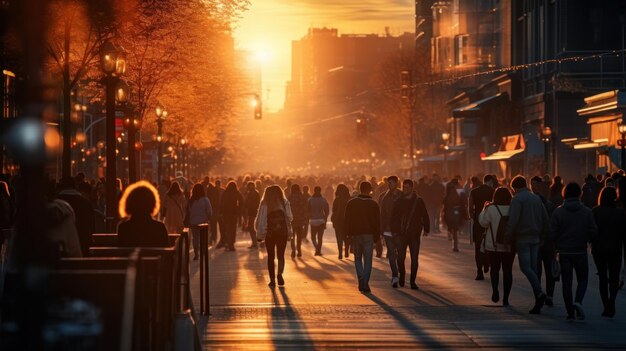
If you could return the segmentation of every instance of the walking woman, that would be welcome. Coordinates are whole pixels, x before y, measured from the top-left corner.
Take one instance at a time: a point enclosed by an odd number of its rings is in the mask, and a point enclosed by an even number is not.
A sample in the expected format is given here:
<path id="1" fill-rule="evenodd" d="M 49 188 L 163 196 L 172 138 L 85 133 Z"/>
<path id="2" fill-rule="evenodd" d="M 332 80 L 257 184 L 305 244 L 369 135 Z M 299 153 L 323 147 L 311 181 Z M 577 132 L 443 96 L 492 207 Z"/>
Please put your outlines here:
<path id="1" fill-rule="evenodd" d="M 284 286 L 284 281 L 283 275 L 285 263 L 284 254 L 287 242 L 292 236 L 292 230 L 290 224 L 293 218 L 289 201 L 286 199 L 282 190 L 278 185 L 273 185 L 265 189 L 255 222 L 258 241 L 265 241 L 268 257 L 267 265 L 270 278 L 269 287 L 276 287 L 276 279 L 279 286 Z M 274 259 L 278 258 L 278 271 L 276 276 Z"/>
<path id="2" fill-rule="evenodd" d="M 209 224 L 212 216 L 212 207 L 210 201 L 206 195 L 204 185 L 198 183 L 193 186 L 187 209 L 188 213 L 188 219 L 192 237 L 192 244 L 194 252 L 194 260 L 198 260 L 200 236 L 202 230 L 206 230 L 203 225 Z"/>
<path id="3" fill-rule="evenodd" d="M 453 251 L 458 253 L 458 233 L 465 219 L 467 212 L 465 208 L 466 201 L 463 198 L 457 191 L 458 182 L 452 181 L 446 185 L 446 195 L 443 202 L 443 218 L 453 241 Z"/>
<path id="4" fill-rule="evenodd" d="M 321 187 L 315 185 L 314 189 L 314 193 L 308 202 L 308 207 L 309 219 L 311 227 L 311 235 L 312 241 L 315 247 L 315 256 L 322 256 L 321 252 L 323 241 L 323 235 L 326 228 L 326 225 L 329 214 L 329 204 L 322 196 L 321 191 Z"/>
<path id="5" fill-rule="evenodd" d="M 184 225 L 185 210 L 187 205 L 186 203 L 186 199 L 178 183 L 177 182 L 173 182 L 164 197 L 163 202 L 163 211 L 165 218 L 165 224 L 169 233 L 182 233 Z"/>
<path id="6" fill-rule="evenodd" d="M 623 209 L 617 207 L 617 192 L 615 188 L 611 187 L 606 187 L 600 193 L 598 206 L 592 210 L 598 229 L 598 235 L 592 242 L 592 254 L 598 271 L 599 279 L 599 288 L 602 301 L 604 306 L 603 317 L 614 317 L 616 312 L 615 303 L 619 285 L 619 279 L 622 257 L 622 248 L 626 233 L 626 214 Z"/>
<path id="7" fill-rule="evenodd" d="M 351 197 L 350 192 L 347 186 L 343 184 L 339 184 L 335 191 L 335 198 L 333 202 L 331 219 L 335 231 L 338 249 L 338 258 L 342 259 L 344 255 L 347 259 L 349 256 L 349 250 L 350 244 L 348 239 L 345 234 L 345 226 L 344 219 L 346 206 Z M 344 245 L 345 243 L 345 255 L 343 252 Z"/>
<path id="8" fill-rule="evenodd" d="M 305 226 L 308 225 L 307 216 L 307 201 L 298 184 L 293 184 L 291 187 L 291 192 L 288 198 L 291 208 L 293 216 L 292 225 L 294 235 L 291 241 L 291 256 L 292 258 L 296 257 L 296 251 L 298 257 L 302 257 L 301 248 L 302 241 L 305 233 Z"/>
<path id="9" fill-rule="evenodd" d="M 230 181 L 226 187 L 221 198 L 220 212 L 224 227 L 224 242 L 226 251 L 235 251 L 234 245 L 236 240 L 237 224 L 238 219 L 242 216 L 243 202 L 243 197 L 238 190 L 236 182 Z"/>
<path id="10" fill-rule="evenodd" d="M 495 304 L 500 300 L 499 287 L 499 282 L 500 270 L 502 267 L 503 283 L 503 297 L 502 302 L 503 306 L 509 306 L 509 297 L 512 286 L 513 279 L 512 272 L 515 254 L 512 250 L 511 245 L 505 243 L 504 236 L 505 229 L 504 222 L 501 223 L 502 218 L 509 215 L 509 210 L 512 199 L 512 194 L 506 187 L 498 187 L 494 193 L 493 201 L 487 204 L 479 215 L 478 219 L 481 226 L 486 229 L 485 235 L 482 244 L 482 248 L 488 255 L 490 267 L 490 273 L 492 288 L 492 300 Z"/>

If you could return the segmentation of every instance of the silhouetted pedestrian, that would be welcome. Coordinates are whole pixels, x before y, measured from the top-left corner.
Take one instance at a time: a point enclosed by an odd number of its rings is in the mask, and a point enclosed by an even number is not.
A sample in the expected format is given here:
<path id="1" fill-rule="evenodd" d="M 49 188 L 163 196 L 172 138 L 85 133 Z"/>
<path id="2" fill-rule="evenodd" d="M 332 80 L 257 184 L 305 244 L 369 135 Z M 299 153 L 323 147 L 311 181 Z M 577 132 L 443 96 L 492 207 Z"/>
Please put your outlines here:
<path id="1" fill-rule="evenodd" d="M 235 251 L 234 245 L 236 240 L 237 226 L 237 220 L 242 216 L 243 202 L 243 198 L 241 194 L 238 190 L 237 185 L 234 181 L 230 181 L 227 185 L 221 198 L 220 209 L 220 214 L 223 225 L 224 243 L 227 251 Z"/>
<path id="2" fill-rule="evenodd" d="M 338 258 L 342 259 L 345 255 L 345 259 L 349 257 L 349 252 L 350 242 L 346 236 L 345 217 L 345 211 L 347 203 L 350 199 L 350 193 L 348 187 L 340 183 L 335 191 L 335 198 L 333 202 L 331 218 L 335 232 L 338 249 Z M 344 251 L 344 246 L 345 248 L 345 254 Z"/>
<path id="3" fill-rule="evenodd" d="M 308 201 L 308 208 L 309 220 L 311 227 L 311 234 L 312 242 L 315 247 L 315 256 L 322 256 L 322 251 L 323 237 L 328 217 L 330 213 L 328 201 L 321 195 L 322 188 L 315 185 L 313 194 Z"/>
<path id="4" fill-rule="evenodd" d="M 160 201 L 158 193 L 154 186 L 148 182 L 144 181 L 139 181 L 127 187 L 123 193 L 120 201 L 119 210 L 120 218 L 126 219 L 118 225 L 118 245 L 126 247 L 136 247 L 140 246 L 155 247 L 168 247 L 169 243 L 167 229 L 163 223 L 152 219 L 159 213 L 160 207 Z"/>
<path id="5" fill-rule="evenodd" d="M 162 213 L 164 214 L 165 218 L 164 222 L 169 233 L 182 233 L 184 226 L 185 213 L 187 206 L 187 201 L 180 186 L 177 182 L 172 182 L 169 189 L 163 198 L 163 203 L 162 205 L 163 209 Z"/>
<path id="6" fill-rule="evenodd" d="M 260 193 L 256 190 L 255 183 L 250 180 L 246 185 L 247 192 L 244 199 L 245 224 L 245 228 L 249 233 L 251 240 L 251 244 L 249 249 L 257 249 L 258 245 L 256 235 L 256 230 L 254 225 L 254 221 L 256 217 L 260 203 Z"/>
<path id="7" fill-rule="evenodd" d="M 600 192 L 599 203 L 592 211 L 598 228 L 598 235 L 592 242 L 592 253 L 598 271 L 599 279 L 599 289 L 604 308 L 602 316 L 607 317 L 614 317 L 616 312 L 615 303 L 619 285 L 623 246 L 626 239 L 626 214 L 623 209 L 617 206 L 617 193 L 615 188 L 607 187 Z"/>
<path id="8" fill-rule="evenodd" d="M 487 230 L 482 241 L 481 248 L 489 257 L 491 283 L 492 287 L 492 296 L 491 298 L 494 303 L 498 302 L 500 298 L 499 289 L 499 280 L 500 270 L 502 267 L 503 279 L 503 306 L 509 306 L 509 297 L 513 281 L 512 269 L 515 256 L 511 246 L 505 242 L 506 221 L 508 219 L 512 195 L 508 189 L 504 187 L 500 187 L 495 190 L 492 201 L 486 203 L 478 218 L 479 224 Z"/>
<path id="9" fill-rule="evenodd" d="M 372 292 L 369 286 L 369 282 L 372 266 L 374 240 L 375 241 L 379 240 L 380 226 L 380 212 L 378 204 L 371 198 L 372 186 L 369 182 L 363 181 L 359 186 L 360 194 L 356 197 L 348 201 L 346 208 L 345 220 L 346 234 L 354 248 L 355 266 L 357 274 L 359 290 L 366 293 Z"/>
<path id="10" fill-rule="evenodd" d="M 192 240 L 192 244 L 194 252 L 194 260 L 198 260 L 198 255 L 200 251 L 200 238 L 203 230 L 209 230 L 204 226 L 210 224 L 214 217 L 211 203 L 205 193 L 204 188 L 200 183 L 193 185 L 190 198 L 187 205 L 187 221 L 186 225 L 188 225 L 191 232 Z"/>
<path id="11" fill-rule="evenodd" d="M 276 280 L 279 286 L 283 286 L 285 282 L 283 276 L 285 264 L 284 254 L 288 240 L 290 240 L 293 234 L 290 223 L 292 222 L 293 218 L 289 202 L 285 197 L 281 188 L 277 185 L 273 185 L 266 188 L 260 204 L 258 213 L 255 222 L 258 237 L 258 241 L 265 241 L 268 257 L 267 267 L 270 278 L 269 287 L 276 287 Z M 278 271 L 275 270 L 275 259 L 278 258 Z"/>
<path id="12" fill-rule="evenodd" d="M 548 238 L 549 228 L 549 219 L 545 208 L 540 198 L 528 190 L 526 179 L 522 176 L 518 175 L 510 182 L 515 194 L 512 200 L 509 215 L 509 220 L 507 224 L 505 237 L 508 242 L 514 244 L 517 252 L 520 269 L 526 277 L 531 285 L 535 298 L 535 303 L 533 308 L 528 312 L 532 314 L 539 314 L 546 300 L 547 296 L 542 290 L 541 283 L 539 279 L 537 265 L 539 248 L 543 239 Z"/>
<path id="13" fill-rule="evenodd" d="M 419 265 L 419 254 L 422 235 L 426 236 L 430 230 L 430 222 L 428 213 L 423 199 L 416 194 L 413 189 L 414 185 L 412 179 L 405 179 L 402 184 L 402 196 L 395 201 L 392 211 L 390 221 L 390 227 L 397 245 L 397 265 L 399 273 L 399 279 L 398 283 L 402 288 L 405 284 L 405 261 L 407 248 L 409 249 L 411 260 L 410 283 L 411 289 L 417 290 L 416 278 Z"/>
<path id="14" fill-rule="evenodd" d="M 551 236 L 557 249 L 561 266 L 563 297 L 567 312 L 567 320 L 573 320 L 575 316 L 579 319 L 586 319 L 582 306 L 584 296 L 586 292 L 588 281 L 588 256 L 587 251 L 588 243 L 596 238 L 598 231 L 591 209 L 584 206 L 580 200 L 581 192 L 580 186 L 575 183 L 569 183 L 563 190 L 564 203 L 554 211 L 550 222 Z M 573 271 L 576 271 L 577 286 L 575 299 L 572 295 Z"/>
<path id="15" fill-rule="evenodd" d="M 379 233 L 381 233 L 385 241 L 385 244 L 387 248 L 387 257 L 392 273 L 392 278 L 391 283 L 392 287 L 397 288 L 400 280 L 404 284 L 403 276 L 399 278 L 398 263 L 398 252 L 399 238 L 397 235 L 393 236 L 391 225 L 391 218 L 395 203 L 402 195 L 402 191 L 398 190 L 399 181 L 398 177 L 393 175 L 386 178 L 386 180 L 388 189 L 382 194 L 378 200 L 381 214 L 380 217 L 381 227 Z M 381 257 L 380 256 L 377 251 L 377 257 Z"/>
<path id="16" fill-rule="evenodd" d="M 453 242 L 453 251 L 458 253 L 458 234 L 460 229 L 466 218 L 467 211 L 466 207 L 466 203 L 462 192 L 457 191 L 459 183 L 454 179 L 446 185 L 446 195 L 443 202 L 443 218 Z"/>
<path id="17" fill-rule="evenodd" d="M 468 202 L 468 208 L 469 214 L 473 222 L 472 225 L 472 235 L 475 251 L 475 259 L 477 274 L 475 280 L 484 280 L 483 272 L 485 273 L 489 273 L 489 265 L 488 256 L 481 252 L 481 247 L 485 233 L 485 229 L 479 221 L 479 216 L 486 202 L 492 201 L 494 193 L 494 183 L 493 178 L 490 174 L 483 176 L 483 182 L 471 190 Z"/>
<path id="18" fill-rule="evenodd" d="M 304 237 L 305 227 L 308 226 L 308 201 L 302 192 L 298 184 L 293 184 L 291 188 L 291 193 L 288 198 L 291 208 L 293 219 L 291 223 L 294 235 L 291 241 L 291 257 L 302 257 L 301 245 Z"/>

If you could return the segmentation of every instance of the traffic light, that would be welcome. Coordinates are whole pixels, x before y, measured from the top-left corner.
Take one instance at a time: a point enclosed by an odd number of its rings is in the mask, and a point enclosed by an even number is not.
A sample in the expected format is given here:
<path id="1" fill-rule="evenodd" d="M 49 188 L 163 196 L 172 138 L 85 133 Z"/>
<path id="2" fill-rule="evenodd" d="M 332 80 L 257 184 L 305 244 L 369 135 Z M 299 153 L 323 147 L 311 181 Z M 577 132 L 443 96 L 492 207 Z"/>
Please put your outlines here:
<path id="1" fill-rule="evenodd" d="M 260 98 L 258 94 L 255 94 L 254 97 L 254 103 L 253 101 L 254 109 L 254 119 L 258 120 L 262 119 L 262 103 Z"/>
<path id="2" fill-rule="evenodd" d="M 401 97 L 404 99 L 408 99 L 410 95 L 411 84 L 410 80 L 410 75 L 409 71 L 401 71 Z"/>

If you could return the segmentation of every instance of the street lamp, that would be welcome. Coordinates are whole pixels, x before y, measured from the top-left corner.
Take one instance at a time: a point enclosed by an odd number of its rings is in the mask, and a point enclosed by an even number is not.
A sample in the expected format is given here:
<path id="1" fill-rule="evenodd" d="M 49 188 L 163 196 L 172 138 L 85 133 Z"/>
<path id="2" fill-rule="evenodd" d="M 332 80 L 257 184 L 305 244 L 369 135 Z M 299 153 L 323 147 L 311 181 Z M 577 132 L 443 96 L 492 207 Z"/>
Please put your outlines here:
<path id="1" fill-rule="evenodd" d="M 188 141 L 184 138 L 180 138 L 180 143 L 182 151 L 182 167 L 181 167 L 183 174 L 183 176 L 186 176 L 187 174 L 186 153 L 186 149 L 188 145 Z"/>
<path id="2" fill-rule="evenodd" d="M 619 146 L 621 146 L 621 168 L 622 170 L 626 170 L 626 124 L 622 121 L 618 126 L 618 130 L 621 135 L 621 139 L 619 141 Z"/>
<path id="3" fill-rule="evenodd" d="M 449 147 L 450 133 L 444 131 L 441 135 L 444 145 L 443 143 L 443 148 L 444 162 L 443 167 L 444 175 L 447 175 L 448 171 L 447 156 L 447 152 Z"/>
<path id="4" fill-rule="evenodd" d="M 162 132 L 163 124 L 168 114 L 164 107 L 160 105 L 156 105 L 155 111 L 157 118 L 157 125 L 158 129 L 157 133 L 158 151 L 157 158 L 158 156 L 157 175 L 157 183 L 160 184 L 162 180 L 162 162 L 163 154 L 162 147 L 163 137 Z"/>
<path id="5" fill-rule="evenodd" d="M 120 77 L 124 74 L 126 67 L 126 57 L 123 48 L 117 46 L 108 40 L 103 46 L 100 53 L 100 58 L 101 68 L 105 76 L 103 79 L 106 91 L 106 193 L 106 219 L 108 232 L 114 232 L 118 205 L 117 199 L 116 178 L 116 151 L 115 124 L 115 109 L 116 97 L 120 96 L 117 86 Z"/>
<path id="6" fill-rule="evenodd" d="M 129 161 L 128 168 L 129 166 L 129 180 L 131 184 L 137 181 L 137 171 L 136 152 L 142 150 L 136 145 L 141 144 L 140 141 L 136 141 L 136 137 L 137 131 L 139 131 L 141 127 L 141 122 L 136 116 L 136 111 L 132 108 L 128 108 L 129 117 L 124 120 L 124 126 L 128 132 L 128 143 L 127 145 Z"/>
<path id="7" fill-rule="evenodd" d="M 550 148 L 550 144 L 552 140 L 552 133 L 553 135 L 551 128 L 546 126 L 541 131 L 541 139 L 544 143 L 544 153 L 546 168 L 546 173 L 549 173 Z"/>

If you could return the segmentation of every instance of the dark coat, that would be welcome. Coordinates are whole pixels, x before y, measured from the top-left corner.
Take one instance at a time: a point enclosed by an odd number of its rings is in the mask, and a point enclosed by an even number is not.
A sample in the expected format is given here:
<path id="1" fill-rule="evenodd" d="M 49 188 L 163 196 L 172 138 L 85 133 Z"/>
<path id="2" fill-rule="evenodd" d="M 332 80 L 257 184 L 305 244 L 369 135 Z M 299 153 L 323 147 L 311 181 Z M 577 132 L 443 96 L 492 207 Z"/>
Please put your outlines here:
<path id="1" fill-rule="evenodd" d="M 345 217 L 346 206 L 350 198 L 342 197 L 341 196 L 334 199 L 333 203 L 332 208 L 331 220 L 334 228 L 341 230 L 345 229 L 345 225 L 344 221 Z"/>
<path id="2" fill-rule="evenodd" d="M 592 242 L 597 235 L 598 231 L 592 211 L 586 207 L 576 198 L 567 198 L 563 204 L 555 210 L 550 221 L 551 237 L 560 253 L 567 254 L 582 254 L 587 252 L 587 243 Z"/>
<path id="3" fill-rule="evenodd" d="M 304 194 L 298 193 L 293 193 L 289 195 L 288 200 L 290 204 L 293 217 L 292 225 L 297 226 L 302 226 L 307 224 L 308 218 L 308 201 Z"/>
<path id="4" fill-rule="evenodd" d="M 246 214 L 249 217 L 256 217 L 260 203 L 260 196 L 259 192 L 255 189 L 252 190 L 247 192 L 245 197 L 244 206 Z"/>
<path id="5" fill-rule="evenodd" d="M 396 201 L 393 208 L 390 222 L 392 233 L 405 237 L 420 237 L 423 230 L 426 234 L 430 232 L 430 221 L 426 207 L 423 199 L 414 194 L 409 198 L 403 196 Z M 411 215 L 414 205 L 415 207 L 412 215 Z"/>
<path id="6" fill-rule="evenodd" d="M 242 214 L 243 206 L 243 197 L 239 191 L 224 191 L 221 197 L 220 208 L 220 214 L 223 215 L 239 216 Z"/>
<path id="7" fill-rule="evenodd" d="M 478 218 L 484 207 L 485 202 L 493 200 L 493 195 L 495 191 L 493 188 L 485 184 L 483 184 L 471 190 L 469 197 L 469 204 L 471 213 L 468 213 L 473 220 L 472 229 L 473 242 L 480 243 L 485 232 L 485 228 L 480 225 Z"/>
<path id="8" fill-rule="evenodd" d="M 75 214 L 75 223 L 79 238 L 81 249 L 85 256 L 89 253 L 89 249 L 92 243 L 92 236 L 95 230 L 95 211 L 91 202 L 79 192 L 77 190 L 71 189 L 62 191 L 59 193 L 58 198 L 65 201 L 70 204 Z"/>
<path id="9" fill-rule="evenodd" d="M 592 250 L 594 254 L 611 253 L 621 253 L 624 240 L 626 240 L 626 213 L 623 208 L 603 206 L 596 206 L 592 211 L 596 223 L 598 228 L 598 235 L 592 242 Z"/>
<path id="10" fill-rule="evenodd" d="M 358 195 L 358 196 L 349 200 L 346 206 L 344 223 L 345 223 L 346 236 L 349 237 L 360 235 L 372 235 L 377 243 L 379 239 L 380 225 L 380 210 L 378 205 L 370 196 L 364 195 Z"/>
<path id="11" fill-rule="evenodd" d="M 148 216 L 144 217 L 134 218 L 118 224 L 118 245 L 122 247 L 165 247 L 169 246 L 168 234 L 164 223 L 154 220 Z"/>

